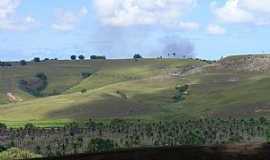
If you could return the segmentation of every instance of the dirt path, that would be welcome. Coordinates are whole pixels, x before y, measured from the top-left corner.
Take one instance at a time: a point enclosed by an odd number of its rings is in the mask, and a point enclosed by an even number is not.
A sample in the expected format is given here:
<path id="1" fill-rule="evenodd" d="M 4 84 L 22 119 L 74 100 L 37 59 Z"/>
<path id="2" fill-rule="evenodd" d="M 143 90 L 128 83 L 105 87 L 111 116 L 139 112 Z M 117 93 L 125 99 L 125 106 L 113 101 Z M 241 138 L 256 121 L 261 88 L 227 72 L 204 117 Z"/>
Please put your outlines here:
<path id="1" fill-rule="evenodd" d="M 17 97 L 10 92 L 6 92 L 8 93 L 6 94 L 8 98 L 9 101 L 12 102 L 19 102 L 24 101 L 19 97 Z"/>

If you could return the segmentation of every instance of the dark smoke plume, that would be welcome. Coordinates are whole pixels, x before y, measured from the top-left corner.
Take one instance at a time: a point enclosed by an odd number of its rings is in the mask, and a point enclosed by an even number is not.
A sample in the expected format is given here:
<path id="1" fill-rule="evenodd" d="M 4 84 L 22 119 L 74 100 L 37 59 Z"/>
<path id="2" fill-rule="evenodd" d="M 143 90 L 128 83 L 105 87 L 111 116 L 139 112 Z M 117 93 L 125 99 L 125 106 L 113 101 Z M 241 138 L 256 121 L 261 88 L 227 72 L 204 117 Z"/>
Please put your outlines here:
<path id="1" fill-rule="evenodd" d="M 195 47 L 193 43 L 190 40 L 186 39 L 179 38 L 173 37 L 167 37 L 162 40 L 163 46 L 162 52 L 164 56 L 167 56 L 181 58 L 185 57 L 188 58 L 194 57 L 194 53 Z"/>

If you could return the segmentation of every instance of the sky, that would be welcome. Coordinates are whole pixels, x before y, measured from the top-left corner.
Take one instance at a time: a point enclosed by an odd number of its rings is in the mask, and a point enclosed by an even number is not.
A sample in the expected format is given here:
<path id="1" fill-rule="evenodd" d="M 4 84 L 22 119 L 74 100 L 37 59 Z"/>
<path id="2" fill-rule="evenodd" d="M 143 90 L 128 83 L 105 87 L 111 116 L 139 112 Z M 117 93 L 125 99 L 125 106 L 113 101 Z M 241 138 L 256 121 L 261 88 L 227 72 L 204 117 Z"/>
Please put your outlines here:
<path id="1" fill-rule="evenodd" d="M 169 53 L 175 53 L 179 57 L 196 57 L 206 59 L 216 59 L 233 54 L 262 53 L 267 53 L 270 49 L 269 41 L 270 33 L 270 0 L 0 0 L 0 60 L 11 60 L 30 59 L 34 57 L 67 59 L 73 54 L 83 54 L 88 57 L 93 54 L 104 55 L 110 58 L 128 58 L 137 53 L 147 57 L 152 57 L 165 56 Z"/>

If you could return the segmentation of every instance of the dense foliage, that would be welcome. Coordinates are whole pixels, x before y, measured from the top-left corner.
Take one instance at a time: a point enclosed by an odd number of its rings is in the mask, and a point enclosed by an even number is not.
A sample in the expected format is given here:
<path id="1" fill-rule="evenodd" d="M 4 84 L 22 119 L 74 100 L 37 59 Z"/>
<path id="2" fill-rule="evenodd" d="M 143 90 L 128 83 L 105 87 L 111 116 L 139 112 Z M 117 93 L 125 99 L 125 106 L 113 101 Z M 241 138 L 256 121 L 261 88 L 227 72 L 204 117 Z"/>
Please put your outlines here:
<path id="1" fill-rule="evenodd" d="M 8 62 L 1 62 L 0 60 L 0 67 L 8 67 L 12 66 L 12 64 Z"/>
<path id="2" fill-rule="evenodd" d="M 81 77 L 84 79 L 89 77 L 94 73 L 90 72 L 81 72 Z"/>
<path id="3" fill-rule="evenodd" d="M 42 156 L 35 154 L 28 151 L 16 148 L 11 148 L 7 150 L 6 151 L 0 152 L 0 159 L 3 160 L 8 160 L 23 159 L 38 158 Z"/>
<path id="4" fill-rule="evenodd" d="M 105 56 L 91 55 L 90 58 L 92 60 L 97 60 L 98 59 L 105 60 L 107 58 Z"/>
<path id="5" fill-rule="evenodd" d="M 46 88 L 48 84 L 48 79 L 46 74 L 44 73 L 37 73 L 35 76 L 28 80 L 24 80 L 24 79 L 19 81 L 19 85 L 20 89 L 24 90 L 25 91 L 34 96 L 42 96 L 41 92 L 45 89 L 46 89 Z"/>
<path id="6" fill-rule="evenodd" d="M 180 102 L 180 101 L 184 100 L 185 96 L 188 94 L 188 90 L 189 86 L 188 85 L 184 85 L 182 86 L 176 86 L 176 92 L 174 98 L 176 102 Z"/>
<path id="7" fill-rule="evenodd" d="M 264 118 L 258 119 L 229 119 L 225 120 L 221 119 L 204 119 L 193 121 L 187 121 L 183 122 L 179 121 L 166 121 L 154 122 L 130 121 L 117 119 L 104 123 L 90 120 L 84 123 L 71 123 L 62 128 L 42 128 L 34 127 L 29 124 L 24 128 L 10 129 L 0 129 L 1 136 L 0 143 L 8 147 L 14 147 L 26 149 L 38 154 L 49 156 L 87 152 L 93 152 L 108 151 L 121 148 L 128 148 L 152 146 L 172 146 L 186 144 L 194 144 L 198 145 L 205 144 L 215 144 L 238 143 L 255 142 L 253 141 L 266 142 L 269 137 L 269 132 L 270 122 Z"/>

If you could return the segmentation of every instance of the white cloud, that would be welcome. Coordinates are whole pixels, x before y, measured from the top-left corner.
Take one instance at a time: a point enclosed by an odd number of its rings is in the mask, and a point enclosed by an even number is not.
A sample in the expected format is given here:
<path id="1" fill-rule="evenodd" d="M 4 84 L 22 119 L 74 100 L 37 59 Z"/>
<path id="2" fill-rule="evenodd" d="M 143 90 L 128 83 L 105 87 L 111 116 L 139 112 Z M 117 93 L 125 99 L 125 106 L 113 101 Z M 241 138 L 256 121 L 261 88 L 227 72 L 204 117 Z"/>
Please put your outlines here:
<path id="1" fill-rule="evenodd" d="M 21 2 L 21 0 L 1 0 L 0 3 L 0 29 L 4 30 L 19 31 L 25 31 L 35 26 L 36 24 L 36 20 L 32 17 L 31 16 L 23 17 L 18 16 L 16 13 L 17 8 L 20 6 Z"/>
<path id="2" fill-rule="evenodd" d="M 207 27 L 207 31 L 209 34 L 216 35 L 221 35 L 225 34 L 226 30 L 222 27 L 217 25 L 211 24 Z"/>
<path id="3" fill-rule="evenodd" d="M 22 0 L 1 0 L 0 3 L 0 19 L 4 19 L 11 15 L 13 15 L 16 11 L 17 7 L 20 5 L 21 1 Z"/>
<path id="4" fill-rule="evenodd" d="M 82 7 L 79 11 L 75 13 L 76 12 L 65 11 L 67 10 L 60 9 L 57 11 L 55 16 L 56 18 L 55 22 L 51 27 L 56 30 L 61 31 L 70 31 L 74 29 L 79 23 L 81 18 L 87 15 L 88 13 L 88 11 L 86 7 Z"/>
<path id="5" fill-rule="evenodd" d="M 185 22 L 180 19 L 182 15 L 195 6 L 197 0 L 123 0 L 94 0 L 94 4 L 96 8 L 99 18 L 103 24 L 118 27 L 124 27 L 136 25 L 162 25 L 167 26 L 171 24 L 181 28 L 190 30 L 191 29 L 197 29 L 199 25 L 194 22 Z"/>
<path id="6" fill-rule="evenodd" d="M 196 30 L 200 28 L 200 24 L 199 24 L 196 22 L 188 22 L 180 21 L 179 23 L 179 27 L 185 30 Z"/>
<path id="7" fill-rule="evenodd" d="M 263 25 L 270 24 L 270 17 L 269 12 L 270 14 L 270 1 L 268 0 L 229 0 L 222 6 L 218 6 L 218 5 L 217 1 L 211 4 L 213 12 L 218 19 L 224 22 L 231 23 L 245 23 L 259 25 Z"/>

